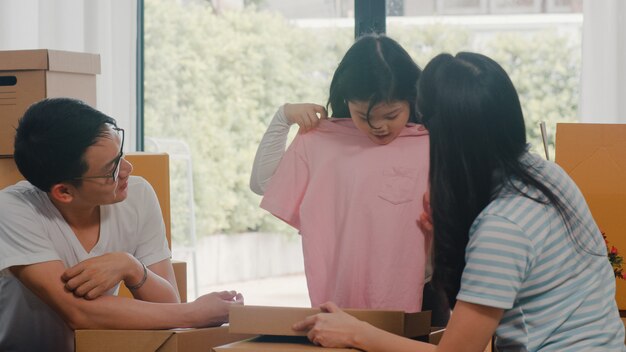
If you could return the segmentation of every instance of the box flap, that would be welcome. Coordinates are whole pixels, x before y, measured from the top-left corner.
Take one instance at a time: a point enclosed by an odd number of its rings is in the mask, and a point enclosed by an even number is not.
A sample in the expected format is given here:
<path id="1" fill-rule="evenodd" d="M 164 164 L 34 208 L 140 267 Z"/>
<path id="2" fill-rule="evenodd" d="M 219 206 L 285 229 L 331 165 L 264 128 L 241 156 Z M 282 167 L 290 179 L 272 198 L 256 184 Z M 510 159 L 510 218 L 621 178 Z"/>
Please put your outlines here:
<path id="1" fill-rule="evenodd" d="M 0 190 L 14 184 L 23 179 L 23 177 L 19 171 L 12 157 L 0 157 Z"/>
<path id="2" fill-rule="evenodd" d="M 52 50 L 48 50 L 48 69 L 52 71 L 77 73 L 92 74 L 100 74 L 100 56 L 96 54 L 62 51 Z"/>
<path id="3" fill-rule="evenodd" d="M 75 330 L 75 337 L 76 352 L 108 352 L 112 351 L 119 352 L 168 352 L 172 351 L 189 352 L 208 352 L 212 347 L 255 337 L 255 335 L 230 334 L 226 325 L 221 327 L 192 329 L 152 330 Z"/>
<path id="4" fill-rule="evenodd" d="M 121 351 L 156 351 L 162 346 L 174 335 L 174 331 L 164 330 L 157 330 L 153 331 L 145 330 L 75 330 L 75 341 L 77 348 L 77 352 L 83 351 L 98 352 Z"/>
<path id="5" fill-rule="evenodd" d="M 438 345 L 445 332 L 445 327 L 431 327 L 431 331 L 429 334 L 428 338 L 428 342 L 431 344 Z"/>
<path id="6" fill-rule="evenodd" d="M 297 332 L 292 329 L 293 324 L 304 319 L 309 316 L 321 312 L 316 308 L 299 308 L 293 307 L 289 308 L 281 307 L 255 306 L 244 306 L 232 305 L 229 311 L 229 331 L 232 333 L 248 333 L 264 335 L 304 336 L 306 332 Z"/>
<path id="7" fill-rule="evenodd" d="M 47 70 L 61 72 L 92 74 L 96 74 L 100 73 L 100 56 L 96 54 L 74 52 L 42 49 L 34 50 L 0 51 L 0 71 L 40 70 Z"/>
<path id="8" fill-rule="evenodd" d="M 406 313 L 404 316 L 404 329 L 402 335 L 406 337 L 412 337 L 425 336 L 429 334 L 431 330 L 431 319 L 432 311 L 422 311 L 424 312 L 412 313 Z"/>
<path id="9" fill-rule="evenodd" d="M 44 70 L 48 68 L 48 58 L 46 49 L 40 49 L 36 50 L 28 50 L 6 51 L 0 51 L 0 71 L 27 70 Z"/>

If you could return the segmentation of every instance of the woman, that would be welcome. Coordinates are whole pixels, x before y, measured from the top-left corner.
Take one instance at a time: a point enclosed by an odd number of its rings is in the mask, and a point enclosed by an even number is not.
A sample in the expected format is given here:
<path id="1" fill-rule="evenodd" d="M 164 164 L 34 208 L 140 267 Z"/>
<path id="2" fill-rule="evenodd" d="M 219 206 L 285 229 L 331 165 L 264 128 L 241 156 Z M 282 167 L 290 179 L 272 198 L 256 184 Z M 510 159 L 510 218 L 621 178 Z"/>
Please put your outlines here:
<path id="1" fill-rule="evenodd" d="M 494 333 L 498 351 L 626 351 L 623 328 L 614 298 L 615 283 L 602 237 L 578 188 L 561 168 L 528 152 L 523 116 L 517 92 L 505 71 L 493 60 L 480 54 L 460 53 L 455 56 L 440 54 L 425 67 L 419 82 L 417 107 L 430 134 L 430 173 L 432 218 L 427 209 L 420 219 L 422 230 L 434 229 L 434 284 L 444 291 L 454 311 L 439 347 L 406 339 L 381 331 L 342 312 L 332 302 L 321 306 L 327 312 L 312 316 L 294 326 L 298 330 L 309 330 L 309 337 L 313 342 L 330 347 L 350 346 L 369 351 L 483 351 Z"/>

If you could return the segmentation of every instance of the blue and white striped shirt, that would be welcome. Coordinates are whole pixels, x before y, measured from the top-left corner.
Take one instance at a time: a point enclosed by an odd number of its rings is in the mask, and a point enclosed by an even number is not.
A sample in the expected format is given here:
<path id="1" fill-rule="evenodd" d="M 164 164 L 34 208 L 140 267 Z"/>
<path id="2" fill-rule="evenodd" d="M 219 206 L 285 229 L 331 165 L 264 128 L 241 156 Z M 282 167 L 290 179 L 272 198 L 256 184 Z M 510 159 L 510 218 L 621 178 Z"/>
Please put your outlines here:
<path id="1" fill-rule="evenodd" d="M 570 234 L 555 207 L 538 203 L 512 190 L 506 189 L 481 212 L 471 227 L 465 257 L 466 263 L 457 300 L 504 309 L 504 314 L 496 331 L 496 346 L 499 351 L 626 351 L 624 343 L 624 330 L 615 301 L 615 279 L 606 255 L 606 246 L 583 197 L 576 185 L 560 167 L 531 154 L 525 154 L 521 160 L 543 180 L 552 184 L 551 190 L 574 210 L 580 222 L 574 225 Z M 518 182 L 517 186 L 534 197 L 541 197 L 541 193 Z"/>

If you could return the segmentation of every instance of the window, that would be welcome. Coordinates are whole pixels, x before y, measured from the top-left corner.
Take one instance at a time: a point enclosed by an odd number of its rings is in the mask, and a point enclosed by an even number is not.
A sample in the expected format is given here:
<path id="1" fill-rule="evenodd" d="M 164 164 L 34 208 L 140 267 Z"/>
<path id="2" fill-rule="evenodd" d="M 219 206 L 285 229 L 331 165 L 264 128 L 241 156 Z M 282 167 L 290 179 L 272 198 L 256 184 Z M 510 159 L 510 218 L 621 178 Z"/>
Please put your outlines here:
<path id="1" fill-rule="evenodd" d="M 258 143 L 275 111 L 285 102 L 314 102 L 325 106 L 331 77 L 339 61 L 354 39 L 355 5 L 353 0 L 304 0 L 300 1 L 262 0 L 184 0 L 145 0 L 145 74 L 145 150 L 169 152 L 171 158 L 172 226 L 174 258 L 189 261 L 191 297 L 217 289 L 243 290 L 248 304 L 308 305 L 299 237 L 293 230 L 259 208 L 260 197 L 250 192 L 248 184 L 252 164 Z M 402 44 L 422 68 L 435 55 L 443 51 L 454 53 L 463 50 L 484 52 L 499 61 L 510 74 L 521 96 L 531 144 L 536 151 L 541 151 L 538 122 L 544 119 L 553 135 L 555 121 L 573 120 L 577 111 L 580 70 L 580 45 L 581 29 L 580 0 L 437 0 L 421 1 L 391 0 L 387 2 L 387 33 Z M 561 12 L 565 15 L 549 15 L 545 12 Z"/>
<path id="2" fill-rule="evenodd" d="M 261 287 L 267 287 L 276 299 L 275 284 L 265 278 L 279 277 L 294 282 L 288 289 L 294 290 L 292 305 L 309 305 L 303 273 L 300 239 L 294 230 L 258 207 L 261 198 L 249 190 L 249 177 L 257 145 L 277 108 L 286 102 L 314 102 L 325 105 L 331 76 L 342 55 L 353 41 L 355 21 L 346 17 L 354 10 L 347 1 L 303 1 L 294 6 L 295 2 L 251 1 L 247 3 L 234 1 L 197 1 L 145 0 L 145 65 L 144 72 L 145 145 L 147 151 L 162 151 L 170 153 L 173 256 L 188 262 L 190 297 L 222 288 L 244 291 L 248 304 L 264 304 L 266 297 Z M 322 18 L 310 18 L 311 13 Z"/>
<path id="3" fill-rule="evenodd" d="M 437 13 L 446 14 L 482 14 L 488 11 L 488 6 L 487 0 L 437 0 Z"/>

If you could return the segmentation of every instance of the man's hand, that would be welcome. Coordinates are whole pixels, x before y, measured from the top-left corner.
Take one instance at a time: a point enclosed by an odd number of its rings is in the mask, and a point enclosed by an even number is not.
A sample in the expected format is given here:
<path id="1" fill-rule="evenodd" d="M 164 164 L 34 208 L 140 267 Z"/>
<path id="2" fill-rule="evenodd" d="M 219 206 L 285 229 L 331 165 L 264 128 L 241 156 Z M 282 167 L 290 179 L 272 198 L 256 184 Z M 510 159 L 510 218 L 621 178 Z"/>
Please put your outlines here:
<path id="1" fill-rule="evenodd" d="M 135 258 L 129 254 L 124 252 L 114 252 L 91 258 L 79 263 L 72 267 L 65 270 L 62 276 L 66 289 L 74 293 L 75 296 L 87 299 L 94 299 L 102 295 L 121 281 L 128 281 L 131 285 L 140 281 L 143 276 L 143 269 L 141 263 Z"/>
<path id="2" fill-rule="evenodd" d="M 199 297 L 192 303 L 195 307 L 194 312 L 198 314 L 196 321 L 204 321 L 201 327 L 218 326 L 228 322 L 229 311 L 229 307 L 234 304 L 239 305 L 243 305 L 244 301 L 242 294 L 235 291 L 222 291 L 220 292 L 213 292 Z"/>
<path id="3" fill-rule="evenodd" d="M 301 103 L 299 104 L 284 104 L 284 112 L 290 124 L 297 124 L 300 128 L 298 133 L 305 133 L 317 127 L 321 119 L 327 119 L 327 111 L 323 106 L 315 104 L 305 103 Z"/>

